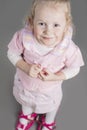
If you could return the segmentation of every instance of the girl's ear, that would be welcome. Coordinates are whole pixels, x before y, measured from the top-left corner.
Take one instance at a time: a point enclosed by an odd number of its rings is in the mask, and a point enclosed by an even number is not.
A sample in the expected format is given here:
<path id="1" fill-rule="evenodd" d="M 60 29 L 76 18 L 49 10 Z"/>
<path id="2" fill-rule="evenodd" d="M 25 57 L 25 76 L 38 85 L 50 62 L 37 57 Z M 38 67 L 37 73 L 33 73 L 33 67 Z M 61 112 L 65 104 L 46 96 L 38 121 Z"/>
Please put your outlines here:
<path id="1" fill-rule="evenodd" d="M 62 40 L 66 35 L 68 30 L 68 26 L 66 25 L 64 29 Z"/>
<path id="2" fill-rule="evenodd" d="M 72 39 L 73 32 L 73 28 L 70 24 L 69 27 L 68 25 L 65 32 L 65 36 L 67 36 L 67 37 Z"/>
<path id="3" fill-rule="evenodd" d="M 31 29 L 33 29 L 33 20 L 34 19 L 30 18 L 28 20 L 29 22 L 29 26 L 30 24 Z"/>

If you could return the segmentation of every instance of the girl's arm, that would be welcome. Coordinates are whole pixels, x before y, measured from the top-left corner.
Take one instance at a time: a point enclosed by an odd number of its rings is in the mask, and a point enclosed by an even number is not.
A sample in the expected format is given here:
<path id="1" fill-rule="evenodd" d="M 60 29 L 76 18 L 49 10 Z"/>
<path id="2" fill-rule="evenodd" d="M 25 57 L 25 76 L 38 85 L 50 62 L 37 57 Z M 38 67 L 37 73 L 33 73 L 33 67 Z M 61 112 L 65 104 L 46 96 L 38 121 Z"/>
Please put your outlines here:
<path id="1" fill-rule="evenodd" d="M 70 67 L 63 69 L 61 72 L 65 75 L 66 79 L 66 80 L 74 77 L 80 72 L 80 67 L 72 68 L 73 67 Z"/>
<path id="2" fill-rule="evenodd" d="M 9 50 L 8 50 L 7 54 L 8 58 L 14 66 L 15 66 L 24 72 L 28 75 L 32 77 L 38 77 L 38 73 L 41 71 L 41 67 L 39 65 L 33 64 L 29 64 L 25 61 L 23 59 L 21 55 L 14 54 L 14 53 Z"/>
<path id="3" fill-rule="evenodd" d="M 74 77 L 79 73 L 80 69 L 80 67 L 76 68 L 72 68 L 68 67 L 70 68 L 66 68 L 61 71 L 56 73 L 56 75 L 57 75 L 59 80 L 67 80 Z"/>
<path id="4" fill-rule="evenodd" d="M 16 64 L 15 65 L 15 66 L 24 72 L 29 75 L 30 66 L 32 65 L 30 65 L 22 59 L 21 59 L 19 60 L 18 60 Z"/>
<path id="5" fill-rule="evenodd" d="M 29 64 L 26 63 L 23 59 L 21 55 L 17 55 L 12 52 L 9 50 L 8 49 L 7 56 L 8 58 L 14 66 L 20 69 L 26 73 L 27 74 L 28 74 L 29 68 Z"/>
<path id="6" fill-rule="evenodd" d="M 58 72 L 54 73 L 51 72 L 47 70 L 46 69 L 40 72 L 39 78 L 45 81 L 53 81 L 62 80 L 66 80 L 71 78 L 75 76 L 79 73 L 80 69 L 79 67 L 77 68 L 66 68 Z"/>

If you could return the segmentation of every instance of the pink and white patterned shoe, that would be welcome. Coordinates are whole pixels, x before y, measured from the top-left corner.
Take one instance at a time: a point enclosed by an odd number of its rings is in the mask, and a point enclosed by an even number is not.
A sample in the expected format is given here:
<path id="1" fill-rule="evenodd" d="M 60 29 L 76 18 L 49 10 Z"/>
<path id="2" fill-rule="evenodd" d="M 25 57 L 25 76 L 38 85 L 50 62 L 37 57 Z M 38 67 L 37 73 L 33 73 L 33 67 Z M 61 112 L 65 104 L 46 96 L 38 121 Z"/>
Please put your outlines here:
<path id="1" fill-rule="evenodd" d="M 21 112 L 19 115 L 19 119 L 17 125 L 16 126 L 16 130 L 20 129 L 25 130 L 29 130 L 30 127 L 31 129 L 31 127 L 34 123 L 37 116 L 37 114 L 36 113 L 32 113 L 32 114 L 28 116 L 29 115 L 25 115 Z M 22 124 L 20 121 L 20 119 L 25 119 L 27 122 L 27 124 Z"/>
<path id="2" fill-rule="evenodd" d="M 54 122 L 50 123 L 52 124 L 47 124 L 45 121 L 45 116 L 47 115 L 44 114 L 42 115 L 41 116 L 38 121 L 38 126 L 37 130 L 42 130 L 43 127 L 45 127 L 49 130 L 54 130 L 56 127 L 56 123 Z"/>

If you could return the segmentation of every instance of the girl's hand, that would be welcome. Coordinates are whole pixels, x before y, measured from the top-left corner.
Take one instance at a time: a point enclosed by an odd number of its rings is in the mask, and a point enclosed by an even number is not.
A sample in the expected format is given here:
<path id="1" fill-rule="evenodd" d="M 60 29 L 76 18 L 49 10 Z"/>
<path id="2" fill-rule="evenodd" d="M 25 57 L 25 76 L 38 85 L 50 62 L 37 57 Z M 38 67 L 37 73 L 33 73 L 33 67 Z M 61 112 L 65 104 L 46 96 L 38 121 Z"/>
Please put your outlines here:
<path id="1" fill-rule="evenodd" d="M 34 65 L 29 65 L 29 68 L 28 75 L 34 78 L 37 78 L 39 73 L 40 73 L 41 69 L 40 65 L 32 64 Z"/>
<path id="2" fill-rule="evenodd" d="M 39 74 L 39 78 L 44 81 L 54 81 L 58 79 L 58 76 L 55 74 L 47 70 L 42 70 Z"/>
<path id="3" fill-rule="evenodd" d="M 41 71 L 40 70 L 39 77 L 40 79 L 44 81 L 53 81 L 64 80 L 65 79 L 65 75 L 61 72 L 57 73 L 53 73 L 46 69 L 45 69 Z"/>
<path id="4" fill-rule="evenodd" d="M 24 72 L 28 75 L 32 77 L 38 77 L 38 74 L 41 70 L 41 66 L 39 65 L 33 64 L 29 64 L 22 59 L 20 60 L 16 63 L 16 67 L 23 71 Z"/>

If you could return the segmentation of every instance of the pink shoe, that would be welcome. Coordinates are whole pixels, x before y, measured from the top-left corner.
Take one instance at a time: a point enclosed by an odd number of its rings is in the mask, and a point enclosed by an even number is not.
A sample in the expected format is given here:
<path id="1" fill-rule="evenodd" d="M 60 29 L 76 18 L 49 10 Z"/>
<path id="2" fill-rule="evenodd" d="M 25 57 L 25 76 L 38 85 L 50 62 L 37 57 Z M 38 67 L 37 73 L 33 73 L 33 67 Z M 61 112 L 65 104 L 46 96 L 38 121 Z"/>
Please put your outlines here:
<path id="1" fill-rule="evenodd" d="M 33 113 L 30 115 L 29 116 L 25 115 L 21 112 L 19 115 L 19 120 L 16 127 L 16 130 L 18 130 L 18 128 L 21 128 L 23 130 L 28 130 L 34 123 L 37 116 L 37 114 L 35 113 Z M 23 119 L 25 119 L 29 122 L 25 125 L 20 122 L 20 121 L 21 117 Z"/>
<path id="2" fill-rule="evenodd" d="M 54 130 L 56 127 L 56 123 L 54 122 L 50 124 L 45 123 L 45 114 L 43 114 L 39 120 L 38 123 L 38 129 L 36 130 L 42 130 L 43 126 L 44 127 L 48 128 L 48 130 Z M 49 128 L 52 127 L 54 128 Z"/>

